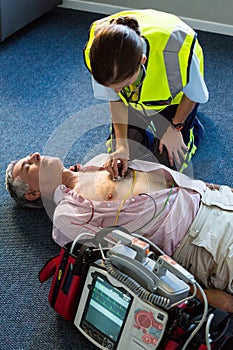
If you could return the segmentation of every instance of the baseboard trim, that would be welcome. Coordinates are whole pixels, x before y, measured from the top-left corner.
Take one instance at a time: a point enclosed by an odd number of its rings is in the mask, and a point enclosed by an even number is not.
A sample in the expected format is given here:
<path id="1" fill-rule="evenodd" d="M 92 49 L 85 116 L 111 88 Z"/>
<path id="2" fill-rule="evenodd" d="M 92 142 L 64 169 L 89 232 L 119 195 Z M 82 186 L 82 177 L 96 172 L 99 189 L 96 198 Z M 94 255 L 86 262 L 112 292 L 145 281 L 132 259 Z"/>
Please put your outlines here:
<path id="1" fill-rule="evenodd" d="M 120 6 L 111 5 L 109 4 L 99 3 L 95 3 L 90 1 L 80 0 L 63 0 L 63 5 L 62 3 L 61 7 L 67 8 L 84 11 L 98 13 L 102 14 L 106 14 L 106 15 L 121 11 L 127 9 Z"/>
<path id="2" fill-rule="evenodd" d="M 128 8 L 124 7 L 116 6 L 108 4 L 99 3 L 95 3 L 90 1 L 76 0 L 63 0 L 61 7 L 66 8 L 77 10 L 97 13 L 109 15 L 122 10 L 126 10 Z M 194 28 L 198 30 L 202 30 L 207 32 L 211 32 L 221 34 L 233 36 L 233 26 L 231 25 L 220 23 L 202 20 L 197 19 L 193 18 L 181 17 L 182 20 Z"/>

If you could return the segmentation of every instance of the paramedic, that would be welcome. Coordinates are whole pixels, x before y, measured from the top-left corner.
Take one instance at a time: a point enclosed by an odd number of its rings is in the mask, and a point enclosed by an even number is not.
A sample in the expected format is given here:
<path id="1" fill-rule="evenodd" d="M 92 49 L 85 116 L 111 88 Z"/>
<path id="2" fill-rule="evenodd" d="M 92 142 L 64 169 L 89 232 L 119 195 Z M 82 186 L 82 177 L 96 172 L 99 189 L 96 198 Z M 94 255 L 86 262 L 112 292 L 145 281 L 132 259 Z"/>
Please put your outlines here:
<path id="1" fill-rule="evenodd" d="M 110 108 L 112 120 L 111 134 L 107 143 L 109 156 L 104 167 L 115 177 L 118 176 L 117 160 L 122 162 L 122 176 L 128 168 L 128 159 L 142 158 L 147 148 L 153 152 L 159 162 L 180 171 L 186 168 L 192 156 L 196 151 L 203 128 L 196 115 L 198 104 L 208 102 L 208 92 L 203 76 L 203 54 L 194 30 L 174 15 L 149 9 L 151 10 L 136 10 L 124 11 L 96 21 L 91 25 L 88 40 L 84 49 L 84 59 L 87 67 L 91 73 L 95 98 L 110 101 Z"/>
<path id="2" fill-rule="evenodd" d="M 211 305 L 233 312 L 233 205 L 233 192 L 228 186 L 206 185 L 203 181 L 193 180 L 183 174 L 156 163 L 137 160 L 129 162 L 129 169 L 125 179 L 118 182 L 112 180 L 111 176 L 101 165 L 108 155 L 100 155 L 94 158 L 84 166 L 78 165 L 77 172 L 66 169 L 58 158 L 42 156 L 37 152 L 18 161 L 9 164 L 6 174 L 6 182 L 8 190 L 21 206 L 30 207 L 35 205 L 37 201 L 45 198 L 51 193 L 56 205 L 53 220 L 53 238 L 55 242 L 62 246 L 83 232 L 96 233 L 102 227 L 118 225 L 125 227 L 129 232 L 136 233 L 143 235 L 193 274 L 198 282 L 208 289 L 206 293 Z"/>

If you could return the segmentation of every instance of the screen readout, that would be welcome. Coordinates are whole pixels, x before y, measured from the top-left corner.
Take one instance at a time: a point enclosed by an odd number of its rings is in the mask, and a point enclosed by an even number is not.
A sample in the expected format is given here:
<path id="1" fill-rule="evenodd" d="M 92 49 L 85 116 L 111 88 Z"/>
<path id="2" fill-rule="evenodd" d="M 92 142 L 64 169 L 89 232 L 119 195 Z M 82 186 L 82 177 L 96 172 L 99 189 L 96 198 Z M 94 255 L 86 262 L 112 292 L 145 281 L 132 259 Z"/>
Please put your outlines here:
<path id="1" fill-rule="evenodd" d="M 104 334 L 116 342 L 125 318 L 129 305 L 131 301 L 131 297 L 121 290 L 113 286 L 104 279 L 98 276 L 93 287 L 92 293 L 89 304 L 86 314 L 85 319 L 87 321 Z"/>

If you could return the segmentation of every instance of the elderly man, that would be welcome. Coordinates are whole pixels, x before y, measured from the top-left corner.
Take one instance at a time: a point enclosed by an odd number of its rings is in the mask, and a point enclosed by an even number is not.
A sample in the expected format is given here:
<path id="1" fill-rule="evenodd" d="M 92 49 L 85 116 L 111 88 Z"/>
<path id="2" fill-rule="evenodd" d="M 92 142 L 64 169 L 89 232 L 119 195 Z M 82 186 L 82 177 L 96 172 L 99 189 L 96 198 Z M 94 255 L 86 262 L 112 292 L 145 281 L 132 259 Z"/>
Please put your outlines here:
<path id="1" fill-rule="evenodd" d="M 108 155 L 100 155 L 89 162 L 84 166 L 78 165 L 72 170 L 65 168 L 58 158 L 42 156 L 38 153 L 34 153 L 18 161 L 13 162 L 8 166 L 6 178 L 7 188 L 20 205 L 27 207 L 42 206 L 42 200 L 53 198 L 56 204 L 53 220 L 53 239 L 61 246 L 75 238 L 81 232 L 97 232 L 100 228 L 115 225 L 121 225 L 133 233 L 139 233 L 149 239 L 167 254 L 171 256 L 184 267 L 189 270 L 204 287 L 210 304 L 233 313 L 233 192 L 228 186 L 207 185 L 201 181 L 191 179 L 184 175 L 159 164 L 136 160 L 129 162 L 129 172 L 122 181 L 114 181 L 109 173 L 102 166 Z"/>

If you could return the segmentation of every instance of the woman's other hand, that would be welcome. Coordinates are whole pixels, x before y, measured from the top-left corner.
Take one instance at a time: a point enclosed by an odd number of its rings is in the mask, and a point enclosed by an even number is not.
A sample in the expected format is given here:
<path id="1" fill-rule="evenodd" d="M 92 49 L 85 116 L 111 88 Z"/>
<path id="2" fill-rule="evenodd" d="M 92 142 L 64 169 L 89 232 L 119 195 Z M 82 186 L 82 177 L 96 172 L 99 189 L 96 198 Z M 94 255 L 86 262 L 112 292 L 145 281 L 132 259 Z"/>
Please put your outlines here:
<path id="1" fill-rule="evenodd" d="M 188 150 L 188 148 L 184 142 L 183 138 L 182 133 L 171 126 L 169 126 L 167 130 L 162 137 L 159 146 L 159 152 L 162 153 L 165 145 L 168 153 L 168 157 L 170 165 L 173 167 L 175 163 L 176 168 L 179 168 L 185 158 L 185 156 Z"/>

